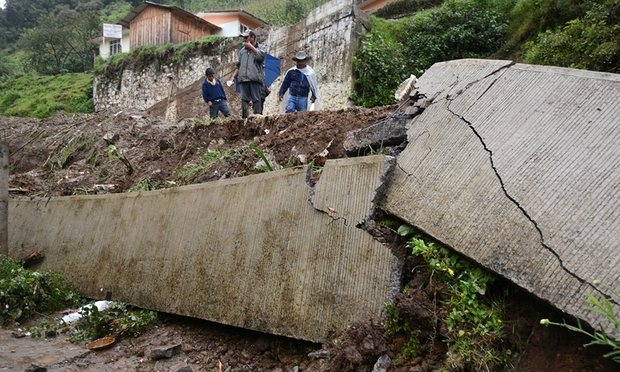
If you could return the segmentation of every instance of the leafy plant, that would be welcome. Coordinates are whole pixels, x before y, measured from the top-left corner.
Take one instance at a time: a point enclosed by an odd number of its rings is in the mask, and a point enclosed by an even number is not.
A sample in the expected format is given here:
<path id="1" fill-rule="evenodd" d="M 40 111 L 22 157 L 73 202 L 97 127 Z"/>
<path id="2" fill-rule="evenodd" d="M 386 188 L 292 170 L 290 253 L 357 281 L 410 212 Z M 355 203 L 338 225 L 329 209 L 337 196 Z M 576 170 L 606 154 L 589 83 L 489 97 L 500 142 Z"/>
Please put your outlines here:
<path id="1" fill-rule="evenodd" d="M 250 147 L 261 159 L 264 163 L 265 170 L 263 171 L 268 172 L 273 171 L 273 169 L 263 151 L 260 150 L 255 144 L 251 144 Z"/>
<path id="2" fill-rule="evenodd" d="M 106 336 L 111 336 L 118 337 L 122 335 L 126 335 L 132 337 L 138 336 L 146 327 L 157 319 L 157 313 L 152 311 L 134 308 L 119 302 L 113 302 L 110 308 L 100 312 L 97 307 L 93 305 L 82 307 L 82 317 L 77 320 L 70 337 L 70 341 L 75 343 L 83 341 L 91 341 Z"/>
<path id="3" fill-rule="evenodd" d="M 113 158 L 113 157 L 118 159 L 124 164 L 126 168 L 127 174 L 132 174 L 133 172 L 133 168 L 131 164 L 124 154 L 122 150 L 115 145 L 113 144 L 109 144 L 107 148 L 108 157 Z"/>
<path id="4" fill-rule="evenodd" d="M 422 257 L 427 264 L 432 274 L 437 276 L 449 286 L 450 291 L 449 298 L 442 303 L 449 310 L 445 321 L 449 334 L 447 341 L 449 347 L 448 351 L 447 364 L 455 369 L 491 370 L 496 366 L 505 364 L 507 355 L 499 349 L 504 335 L 500 305 L 486 298 L 488 288 L 495 278 L 489 273 L 471 264 L 442 246 L 433 242 L 425 242 L 421 237 L 414 237 L 406 244 L 413 254 Z"/>
<path id="5" fill-rule="evenodd" d="M 565 321 L 561 323 L 551 321 L 548 319 L 541 319 L 540 324 L 547 325 L 561 326 L 571 331 L 583 334 L 589 337 L 592 340 L 583 346 L 601 345 L 611 348 L 611 351 L 602 356 L 610 358 L 617 363 L 620 363 L 620 320 L 614 309 L 614 304 L 620 303 L 620 295 L 612 290 L 610 298 L 589 294 L 587 298 L 588 306 L 588 310 L 603 316 L 609 331 L 605 331 L 604 324 L 600 325 L 598 330 L 589 331 L 584 328 L 579 320 L 577 320 L 577 326 L 566 323 Z M 596 286 L 601 282 L 595 281 Z"/>
<path id="6" fill-rule="evenodd" d="M 0 324 L 5 325 L 15 321 L 25 320 L 36 313 L 52 312 L 67 307 L 73 307 L 81 302 L 81 298 L 69 283 L 61 275 L 50 272 L 37 272 L 26 269 L 18 262 L 4 255 L 0 261 Z"/>

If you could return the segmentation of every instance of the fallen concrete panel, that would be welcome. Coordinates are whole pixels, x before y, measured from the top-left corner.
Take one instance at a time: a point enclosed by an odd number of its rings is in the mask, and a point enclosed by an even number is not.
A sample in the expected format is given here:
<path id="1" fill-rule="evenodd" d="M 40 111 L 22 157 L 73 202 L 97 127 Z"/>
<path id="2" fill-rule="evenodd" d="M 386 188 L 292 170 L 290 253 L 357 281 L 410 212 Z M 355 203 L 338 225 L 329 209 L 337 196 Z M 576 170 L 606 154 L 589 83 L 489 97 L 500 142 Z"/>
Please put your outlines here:
<path id="1" fill-rule="evenodd" d="M 396 256 L 366 232 L 327 213 L 329 207 L 316 209 L 310 201 L 311 190 L 306 181 L 308 169 L 288 169 L 259 175 L 151 192 L 28 200 L 10 200 L 9 225 L 10 256 L 18 259 L 36 249 L 46 255 L 40 270 L 53 269 L 64 274 L 87 296 L 100 299 L 111 293 L 111 298 L 145 308 L 195 317 L 244 328 L 318 342 L 323 340 L 329 330 L 347 325 L 358 319 L 379 318 L 385 303 L 398 287 L 399 275 Z M 380 186 L 390 164 L 383 155 L 350 160 L 328 161 L 312 195 L 319 204 L 332 205 L 352 220 L 362 220 L 372 211 L 375 192 Z M 348 190 L 346 199 L 337 201 L 325 194 L 342 187 Z"/>
<path id="2" fill-rule="evenodd" d="M 398 158 L 395 176 L 386 194 L 385 209 L 566 312 L 594 325 L 601 324 L 602 318 L 587 309 L 587 295 L 609 295 L 620 288 L 620 97 L 620 75 L 561 68 L 515 64 L 504 61 L 460 60 L 436 64 L 419 79 L 420 92 L 433 102 L 413 121 L 408 132 L 408 145 Z M 595 280 L 601 280 L 602 286 L 594 286 Z M 620 308 L 615 304 L 616 314 Z"/>

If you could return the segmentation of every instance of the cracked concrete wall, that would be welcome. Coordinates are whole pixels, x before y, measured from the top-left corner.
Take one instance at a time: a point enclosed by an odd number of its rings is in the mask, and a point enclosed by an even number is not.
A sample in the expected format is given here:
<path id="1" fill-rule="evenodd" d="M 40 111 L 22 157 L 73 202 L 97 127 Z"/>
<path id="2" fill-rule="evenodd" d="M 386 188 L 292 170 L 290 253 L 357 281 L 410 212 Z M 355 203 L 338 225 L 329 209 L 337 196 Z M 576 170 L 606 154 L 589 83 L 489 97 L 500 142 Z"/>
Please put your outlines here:
<path id="1" fill-rule="evenodd" d="M 412 121 L 408 133 L 409 146 L 397 157 L 398 169 L 386 195 L 385 209 L 562 310 L 592 324 L 607 327 L 602 317 L 587 310 L 587 296 L 591 294 L 608 296 L 620 287 L 620 127 L 620 75 L 562 68 L 516 64 L 509 61 L 459 60 L 435 64 L 421 77 L 418 86 L 430 104 L 423 113 Z M 592 283 L 599 279 L 603 285 L 598 287 Z"/>
<path id="2" fill-rule="evenodd" d="M 52 270 L 62 273 L 86 296 L 100 300 L 110 294 L 111 298 L 144 308 L 200 318 L 224 324 L 321 343 L 331 329 L 344 327 L 359 319 L 381 319 L 384 304 L 400 289 L 400 270 L 395 256 L 384 246 L 357 225 L 371 214 L 385 177 L 393 162 L 382 155 L 362 158 L 328 161 L 320 178 L 314 187 L 309 186 L 310 168 L 289 169 L 251 176 L 157 191 L 93 196 L 58 197 L 46 199 L 11 199 L 9 207 L 9 255 L 17 260 L 36 250 L 46 256 L 38 270 Z"/>

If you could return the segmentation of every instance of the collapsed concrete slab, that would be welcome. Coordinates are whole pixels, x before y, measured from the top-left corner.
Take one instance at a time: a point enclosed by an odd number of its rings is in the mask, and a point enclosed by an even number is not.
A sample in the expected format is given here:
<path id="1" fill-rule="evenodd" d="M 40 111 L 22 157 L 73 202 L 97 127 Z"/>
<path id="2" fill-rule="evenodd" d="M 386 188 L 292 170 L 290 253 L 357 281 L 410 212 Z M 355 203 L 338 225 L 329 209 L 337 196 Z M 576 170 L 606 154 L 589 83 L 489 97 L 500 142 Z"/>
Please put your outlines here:
<path id="1" fill-rule="evenodd" d="M 323 341 L 328 331 L 345 326 L 358 319 L 379 319 L 385 303 L 398 290 L 400 274 L 395 256 L 369 234 L 355 226 L 373 212 L 373 202 L 391 163 L 384 155 L 327 162 L 320 178 L 313 189 L 308 185 L 306 168 L 290 169 L 240 178 L 149 192 L 27 200 L 11 200 L 9 207 L 9 255 L 18 259 L 35 250 L 45 253 L 45 259 L 38 269 L 62 272 L 84 295 L 94 298 L 107 297 L 149 309 L 205 319 L 220 323 L 317 342 Z"/>
<path id="2" fill-rule="evenodd" d="M 407 148 L 398 156 L 394 178 L 386 193 L 385 209 L 562 310 L 597 326 L 603 318 L 587 309 L 587 295 L 607 296 L 620 288 L 620 98 L 620 75 L 562 68 L 515 64 L 509 61 L 458 60 L 433 65 L 419 80 L 419 90 L 431 104 L 409 124 Z M 602 286 L 593 285 L 599 279 Z M 620 308 L 613 304 L 617 314 Z"/>

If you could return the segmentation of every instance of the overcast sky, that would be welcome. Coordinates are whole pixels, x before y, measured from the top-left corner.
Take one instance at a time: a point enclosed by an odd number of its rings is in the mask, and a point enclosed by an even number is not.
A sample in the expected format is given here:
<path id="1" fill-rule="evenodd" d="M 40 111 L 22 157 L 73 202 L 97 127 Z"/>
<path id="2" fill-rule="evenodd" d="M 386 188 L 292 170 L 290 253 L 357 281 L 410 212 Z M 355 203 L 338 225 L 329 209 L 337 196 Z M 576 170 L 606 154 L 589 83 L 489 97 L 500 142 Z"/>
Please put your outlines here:
<path id="1" fill-rule="evenodd" d="M 5 0 L 0 0 L 0 8 L 4 8 L 5 2 Z"/>

